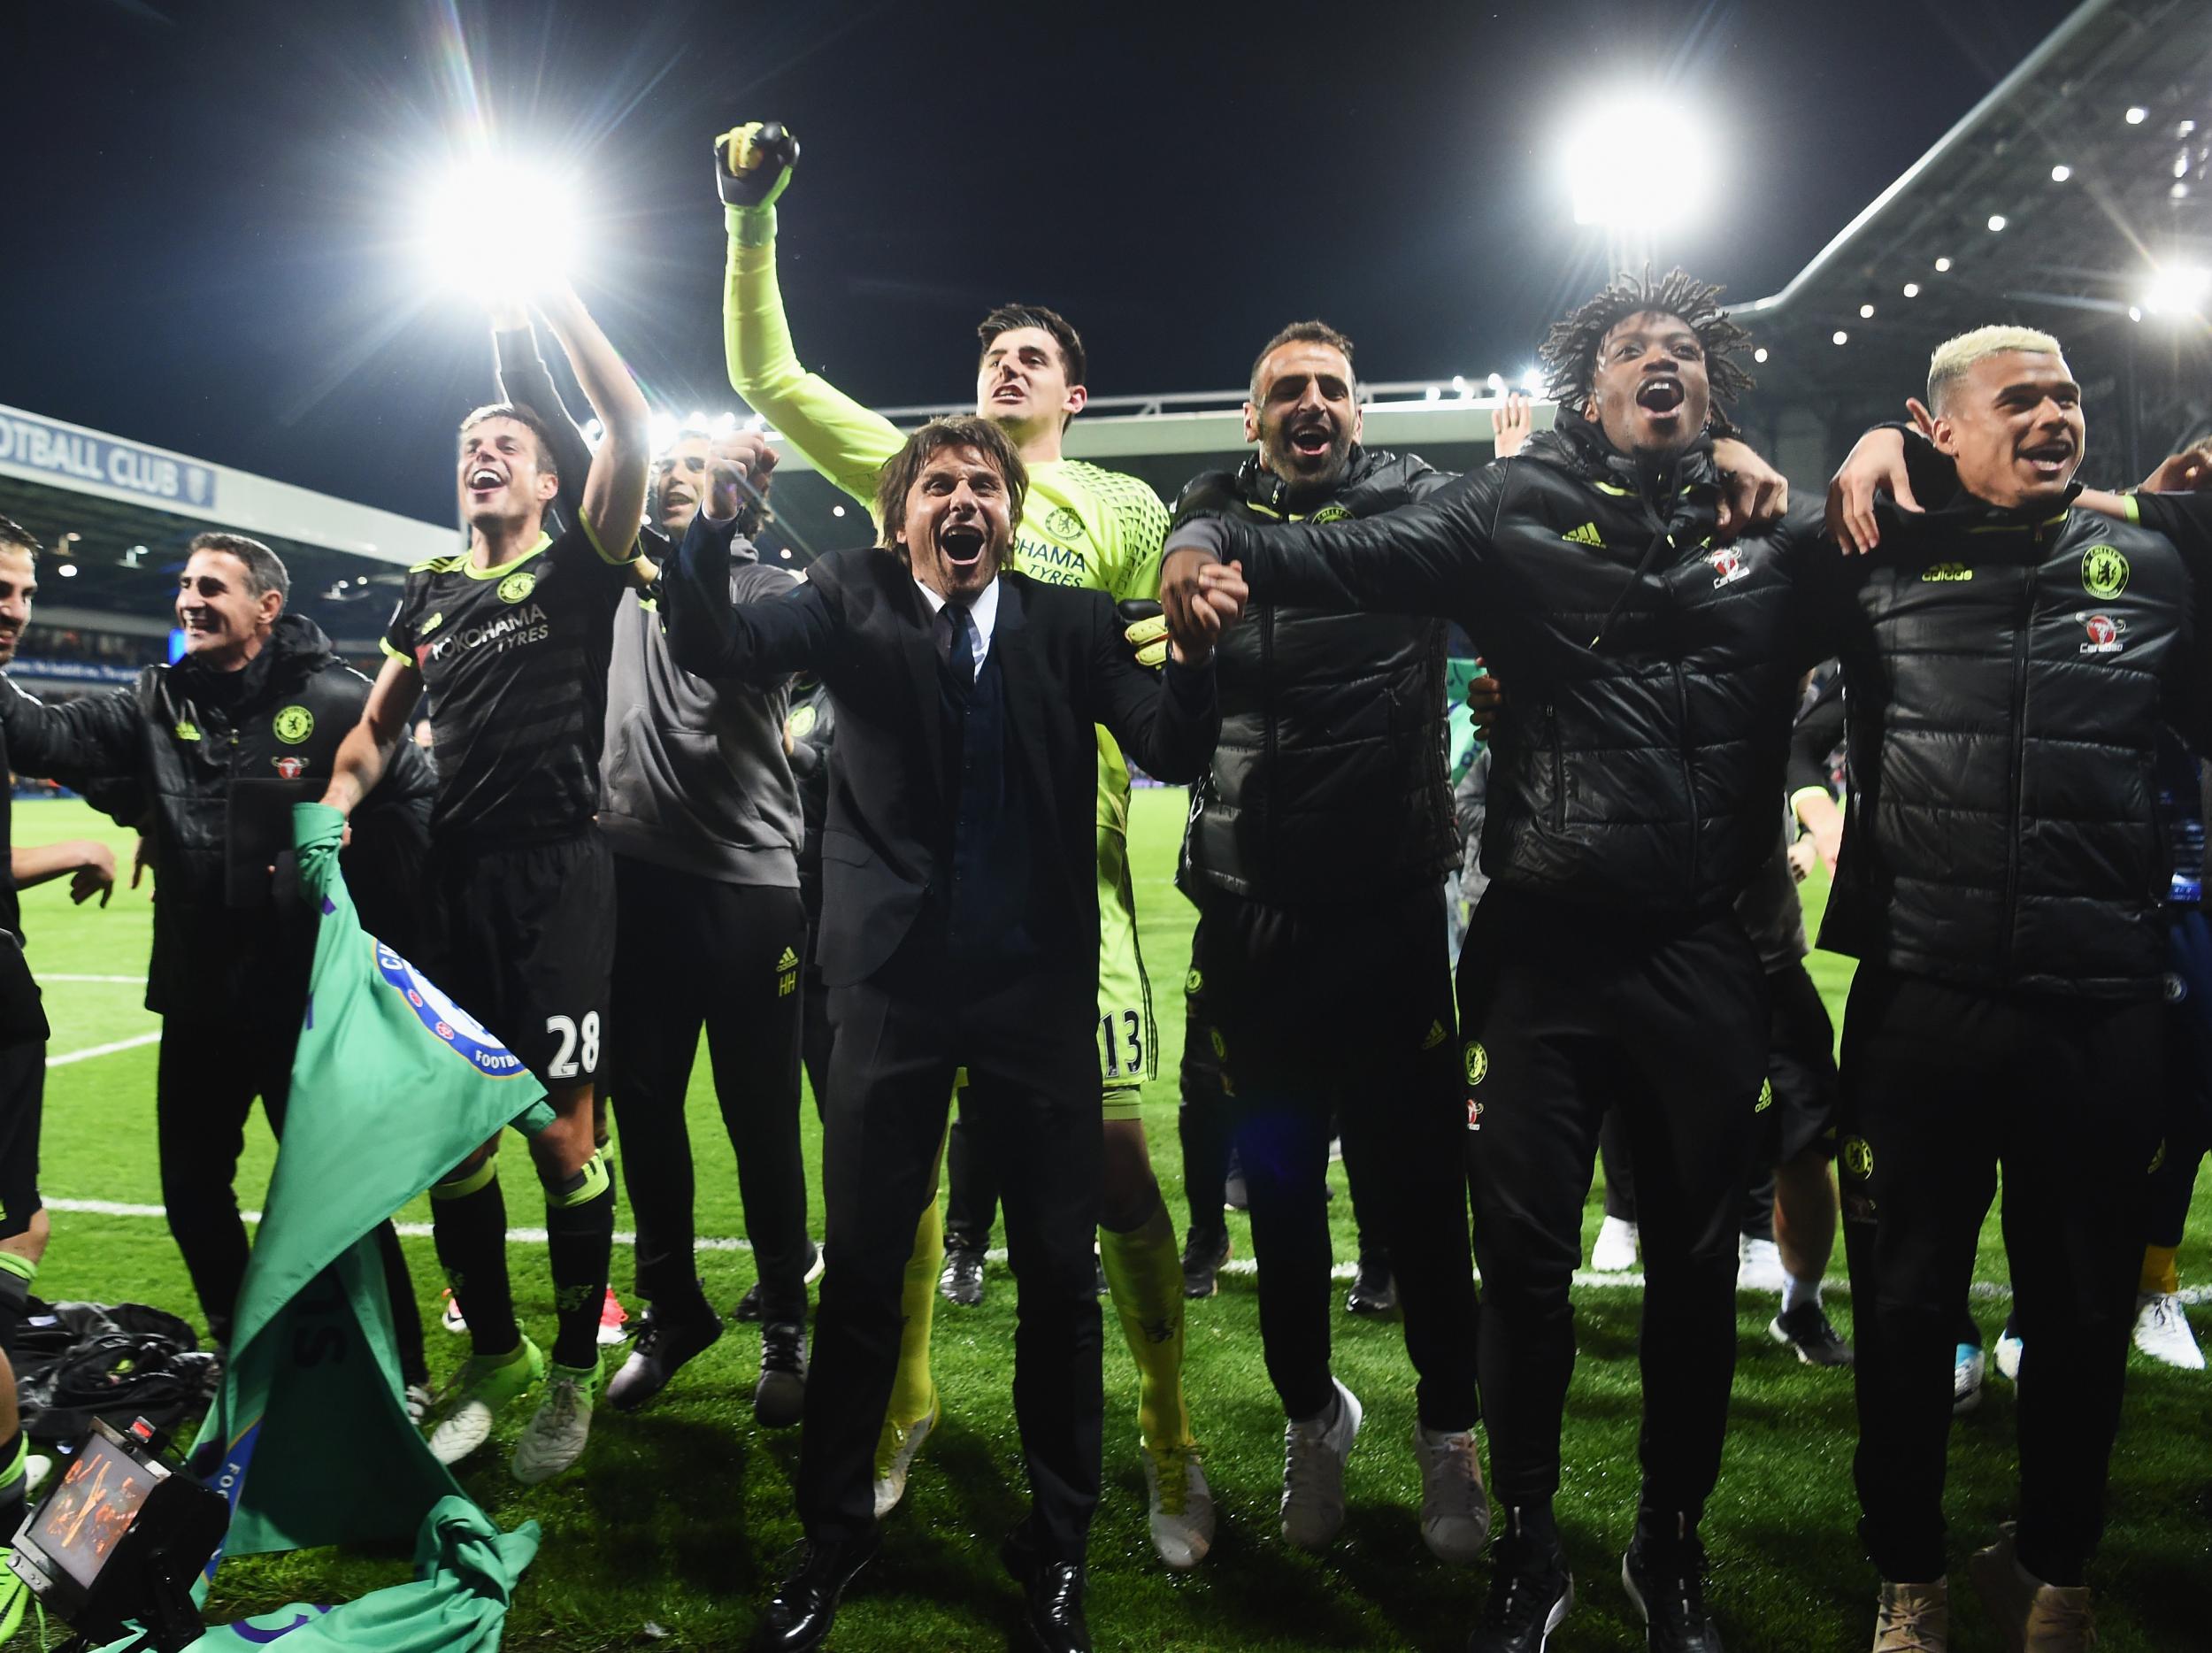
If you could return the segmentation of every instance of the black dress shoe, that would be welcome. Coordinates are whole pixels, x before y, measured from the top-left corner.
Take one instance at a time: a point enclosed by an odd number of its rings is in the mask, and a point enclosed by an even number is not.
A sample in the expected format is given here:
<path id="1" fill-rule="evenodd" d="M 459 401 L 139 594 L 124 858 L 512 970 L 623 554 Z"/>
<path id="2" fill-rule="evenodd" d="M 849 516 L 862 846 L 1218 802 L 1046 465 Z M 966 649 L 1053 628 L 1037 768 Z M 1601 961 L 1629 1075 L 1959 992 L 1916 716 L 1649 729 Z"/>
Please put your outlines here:
<path id="1" fill-rule="evenodd" d="M 605 1395 L 611 1410 L 626 1412 L 639 1409 L 660 1392 L 681 1366 L 718 1340 L 725 1331 L 721 1319 L 708 1308 L 687 1312 L 664 1312 L 659 1304 L 649 1304 L 629 1356 L 608 1385 Z"/>
<path id="2" fill-rule="evenodd" d="M 863 1538 L 804 1542 L 796 1566 L 772 1595 L 764 1613 L 754 1645 L 764 1653 L 803 1653 L 819 1645 L 829 1634 L 842 1592 L 880 1547 L 880 1530 L 872 1530 Z"/>
<path id="3" fill-rule="evenodd" d="M 1009 1572 L 1024 1588 L 1025 1624 L 1032 1644 L 1042 1653 L 1093 1653 L 1083 1607 L 1087 1572 L 1080 1563 L 1045 1559 L 1035 1550 L 1025 1526 L 1016 1529 L 1006 1538 L 1001 1553 Z"/>

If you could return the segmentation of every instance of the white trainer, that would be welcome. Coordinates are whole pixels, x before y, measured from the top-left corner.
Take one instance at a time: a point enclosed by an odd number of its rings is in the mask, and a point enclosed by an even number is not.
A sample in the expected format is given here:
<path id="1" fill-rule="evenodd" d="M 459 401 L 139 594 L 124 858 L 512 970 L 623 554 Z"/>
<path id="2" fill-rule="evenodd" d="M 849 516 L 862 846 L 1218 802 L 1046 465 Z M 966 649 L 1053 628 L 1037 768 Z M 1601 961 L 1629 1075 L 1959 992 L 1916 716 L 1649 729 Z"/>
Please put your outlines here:
<path id="1" fill-rule="evenodd" d="M 1992 1351 L 1993 1362 L 2001 1374 L 2011 1382 L 2017 1383 L 2024 1350 L 2024 1339 L 2008 1333 L 1997 1338 Z"/>
<path id="2" fill-rule="evenodd" d="M 1609 1215 L 1604 1217 L 1590 1253 L 1590 1268 L 1595 1272 L 1616 1272 L 1632 1270 L 1639 1261 L 1639 1234 L 1637 1224 L 1625 1219 Z"/>
<path id="3" fill-rule="evenodd" d="M 2151 1357 L 2175 1367 L 2189 1370 L 2204 1370 L 2207 1364 L 2177 1295 L 2149 1292 L 2139 1295 L 2133 1340 L 2137 1347 Z"/>
<path id="4" fill-rule="evenodd" d="M 1927 1584 L 1882 1584 L 1870 1653 L 1947 1653 L 1947 1580 L 1940 1579 Z"/>
<path id="5" fill-rule="evenodd" d="M 1962 1415 L 1978 1409 L 1982 1401 L 1987 1358 L 1984 1350 L 1976 1345 L 1961 1343 L 1955 1346 L 1955 1370 L 1954 1416 Z"/>
<path id="6" fill-rule="evenodd" d="M 1345 1518 L 1343 1471 L 1363 1416 L 1359 1400 L 1340 1380 L 1332 1379 L 1335 1397 L 1332 1409 L 1314 1419 L 1290 1421 L 1285 1434 L 1286 1463 L 1280 1510 L 1282 1535 L 1296 1547 L 1314 1551 L 1325 1550 L 1340 1532 Z"/>
<path id="7" fill-rule="evenodd" d="M 589 1368 L 573 1368 L 553 1363 L 547 1367 L 546 1395 L 518 1440 L 511 1466 L 517 1480 L 526 1485 L 539 1484 L 571 1467 L 581 1456 L 588 1442 L 590 1424 L 602 1380 L 601 1367 L 597 1361 Z"/>
<path id="8" fill-rule="evenodd" d="M 935 1395 L 928 1414 L 910 1426 L 900 1426 L 887 1418 L 880 1430 L 876 1455 L 873 1495 L 876 1519 L 885 1518 L 902 1498 L 915 1456 L 941 1418 L 941 1405 Z"/>
<path id="9" fill-rule="evenodd" d="M 1472 1564 L 1479 1556 L 1488 1535 L 1491 1514 L 1473 1431 L 1447 1433 L 1432 1430 L 1416 1423 L 1414 1444 L 1422 1480 L 1421 1532 L 1427 1547 L 1439 1559 L 1460 1565 Z"/>
<path id="10" fill-rule="evenodd" d="M 1740 1241 L 1738 1290 L 1779 1294 L 1784 1288 L 1786 1281 L 1778 1246 L 1774 1241 L 1745 1237 Z"/>
<path id="11" fill-rule="evenodd" d="M 1157 1452 L 1141 1442 L 1140 1455 L 1148 1487 L 1149 1533 L 1155 1548 L 1168 1568 L 1180 1572 L 1196 1566 L 1210 1552 L 1216 1528 L 1215 1503 L 1202 1469 L 1200 1450 L 1194 1444 L 1174 1447 Z"/>

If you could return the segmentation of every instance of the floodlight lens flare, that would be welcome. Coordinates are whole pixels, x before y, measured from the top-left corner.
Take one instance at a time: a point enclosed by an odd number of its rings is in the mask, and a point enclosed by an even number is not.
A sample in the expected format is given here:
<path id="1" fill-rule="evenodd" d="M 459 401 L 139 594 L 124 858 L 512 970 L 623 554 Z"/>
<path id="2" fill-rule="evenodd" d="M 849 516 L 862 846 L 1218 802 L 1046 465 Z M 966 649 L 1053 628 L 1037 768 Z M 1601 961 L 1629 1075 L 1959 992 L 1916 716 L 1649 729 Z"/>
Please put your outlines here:
<path id="1" fill-rule="evenodd" d="M 1714 147 L 1699 118 L 1694 100 L 1686 94 L 1670 97 L 1632 93 L 1604 101 L 1609 112 L 1603 130 L 1580 129 L 1570 136 L 1564 150 L 1566 177 L 1575 223 L 1621 229 L 1652 229 L 1681 226 L 1698 219 L 1710 198 L 1715 175 Z M 1624 130 L 1648 136 L 1624 151 L 1617 135 Z"/>
<path id="2" fill-rule="evenodd" d="M 2186 314 L 2200 311 L 2208 295 L 2212 293 L 2212 277 L 2203 269 L 2189 266 L 2173 266 L 2159 271 L 2141 299 L 2139 309 L 2149 314 Z"/>
<path id="3" fill-rule="evenodd" d="M 422 197 L 418 233 L 423 256 L 441 286 L 472 291 L 526 288 L 564 275 L 574 250 L 575 215 L 573 192 L 566 181 L 532 166 L 488 154 L 435 179 Z"/>

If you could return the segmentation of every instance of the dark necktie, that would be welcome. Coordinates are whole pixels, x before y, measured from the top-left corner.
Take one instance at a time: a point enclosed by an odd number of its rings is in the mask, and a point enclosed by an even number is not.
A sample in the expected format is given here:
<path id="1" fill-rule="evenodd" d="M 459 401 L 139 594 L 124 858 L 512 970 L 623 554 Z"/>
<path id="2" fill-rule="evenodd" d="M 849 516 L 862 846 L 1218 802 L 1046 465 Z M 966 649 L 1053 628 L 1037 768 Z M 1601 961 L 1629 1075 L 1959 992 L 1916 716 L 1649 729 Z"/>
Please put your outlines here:
<path id="1" fill-rule="evenodd" d="M 956 687 L 964 696 L 972 689 L 976 666 L 974 655 L 975 632 L 967 609 L 956 604 L 948 603 L 940 612 L 944 636 L 945 658 Z"/>

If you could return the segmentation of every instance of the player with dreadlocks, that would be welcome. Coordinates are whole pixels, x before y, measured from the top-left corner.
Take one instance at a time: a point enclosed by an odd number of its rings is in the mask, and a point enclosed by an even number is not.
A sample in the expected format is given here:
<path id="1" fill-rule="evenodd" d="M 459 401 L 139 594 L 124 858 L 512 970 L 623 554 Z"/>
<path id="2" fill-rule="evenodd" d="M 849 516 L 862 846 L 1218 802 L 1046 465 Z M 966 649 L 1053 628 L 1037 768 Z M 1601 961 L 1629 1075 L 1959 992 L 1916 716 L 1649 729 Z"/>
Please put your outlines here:
<path id="1" fill-rule="evenodd" d="M 1738 1214 L 1766 1089 L 1767 992 L 1758 956 L 1731 911 L 1733 898 L 1770 852 L 1798 673 L 1816 654 L 1824 589 L 1845 563 L 1804 521 L 1756 528 L 1731 542 L 1713 448 L 1720 403 L 1750 388 L 1731 355 L 1748 342 L 1709 287 L 1679 273 L 1622 278 L 1552 328 L 1540 353 L 1562 419 L 1522 450 L 1401 510 L 1358 520 L 1266 527 L 1221 518 L 1179 525 L 1170 536 L 1161 596 L 1171 615 L 1238 558 L 1255 602 L 1433 614 L 1460 621 L 1511 691 L 1513 708 L 1494 733 L 1481 865 L 1492 881 L 1466 937 L 1457 983 L 1476 1253 L 1483 1280 L 1479 1361 L 1497 1519 L 1491 1599 L 1470 1644 L 1474 1653 L 1536 1653 L 1570 1608 L 1573 1592 L 1554 1513 L 1563 1409 L 1575 1352 L 1570 1294 L 1600 1123 L 1609 1104 L 1623 1110 L 1639 1192 L 1646 1271 L 1641 1502 L 1623 1575 L 1656 1648 L 1707 1653 L 1721 1645 L 1704 1608 L 1697 1522 L 1717 1475 L 1734 1359 Z"/>

